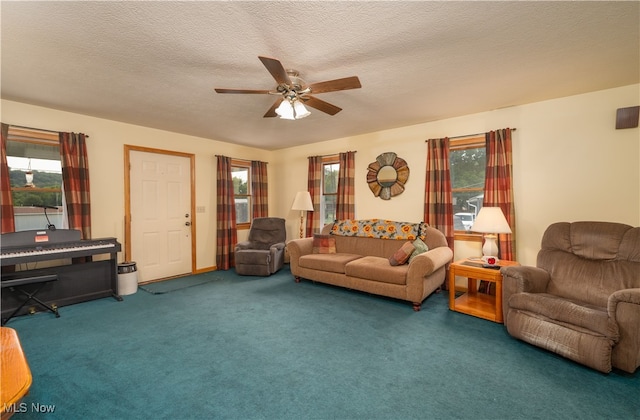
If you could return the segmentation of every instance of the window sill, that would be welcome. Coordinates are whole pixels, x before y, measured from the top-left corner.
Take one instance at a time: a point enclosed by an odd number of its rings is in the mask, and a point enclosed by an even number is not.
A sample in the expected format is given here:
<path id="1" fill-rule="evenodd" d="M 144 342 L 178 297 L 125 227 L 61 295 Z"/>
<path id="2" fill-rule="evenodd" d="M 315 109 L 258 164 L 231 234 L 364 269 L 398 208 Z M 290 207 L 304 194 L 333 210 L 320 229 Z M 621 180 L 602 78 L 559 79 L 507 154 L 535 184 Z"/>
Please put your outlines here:
<path id="1" fill-rule="evenodd" d="M 455 231 L 454 234 L 454 240 L 459 241 L 480 242 L 482 242 L 483 238 L 483 234 L 470 233 L 462 231 Z"/>
<path id="2" fill-rule="evenodd" d="M 33 186 L 35 187 L 11 187 L 11 191 L 17 191 L 38 192 L 46 192 L 44 193 L 56 192 L 60 193 L 61 192 L 61 188 L 57 187 L 37 187 Z"/>

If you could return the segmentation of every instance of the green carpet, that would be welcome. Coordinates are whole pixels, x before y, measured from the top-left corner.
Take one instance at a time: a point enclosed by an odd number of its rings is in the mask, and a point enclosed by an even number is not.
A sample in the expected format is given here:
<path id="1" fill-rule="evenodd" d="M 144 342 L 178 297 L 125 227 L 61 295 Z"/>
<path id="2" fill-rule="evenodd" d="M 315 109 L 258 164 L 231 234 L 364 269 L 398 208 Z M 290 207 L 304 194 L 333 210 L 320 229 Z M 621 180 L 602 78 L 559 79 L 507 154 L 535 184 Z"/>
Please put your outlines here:
<path id="1" fill-rule="evenodd" d="M 152 294 L 162 294 L 172 292 L 186 288 L 198 286 L 214 281 L 220 280 L 221 278 L 210 273 L 206 273 L 204 274 L 196 275 L 150 283 L 139 286 L 139 289 Z"/>
<path id="2" fill-rule="evenodd" d="M 23 412 L 15 415 L 14 419 L 212 419 L 640 419 L 640 372 L 630 375 L 615 371 L 607 376 L 510 337 L 502 325 L 449 311 L 446 293 L 430 296 L 419 313 L 412 310 L 411 304 L 305 281 L 296 285 L 287 267 L 269 278 L 235 276 L 233 271 L 209 273 L 217 280 L 163 294 L 138 292 L 119 301 L 109 298 L 60 308 L 61 318 L 45 313 L 15 318 L 6 325 L 17 330 L 33 373 L 33 384 Z M 53 414 L 35 412 L 40 406 L 55 406 Z"/>

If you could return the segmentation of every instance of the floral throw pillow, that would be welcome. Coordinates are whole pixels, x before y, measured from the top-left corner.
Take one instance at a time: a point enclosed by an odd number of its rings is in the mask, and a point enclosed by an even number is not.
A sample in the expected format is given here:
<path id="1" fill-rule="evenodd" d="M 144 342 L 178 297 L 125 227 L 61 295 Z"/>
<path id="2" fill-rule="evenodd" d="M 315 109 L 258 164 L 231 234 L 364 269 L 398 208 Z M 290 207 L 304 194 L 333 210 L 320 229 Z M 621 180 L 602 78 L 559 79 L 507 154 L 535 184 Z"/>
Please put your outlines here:
<path id="1" fill-rule="evenodd" d="M 390 265 L 395 266 L 402 265 L 408 262 L 409 258 L 415 249 L 413 242 L 408 241 L 403 244 L 401 248 L 396 251 L 393 256 L 390 257 L 389 260 Z"/>
<path id="2" fill-rule="evenodd" d="M 336 242 L 335 238 L 328 235 L 314 234 L 313 239 L 312 249 L 312 253 L 317 254 L 331 254 L 336 253 Z"/>
<path id="3" fill-rule="evenodd" d="M 346 220 L 336 220 L 331 231 L 331 235 L 342 236 L 351 236 L 398 240 L 413 240 L 423 235 L 424 223 L 401 222 L 381 219 L 369 219 L 355 220 L 350 219 Z"/>

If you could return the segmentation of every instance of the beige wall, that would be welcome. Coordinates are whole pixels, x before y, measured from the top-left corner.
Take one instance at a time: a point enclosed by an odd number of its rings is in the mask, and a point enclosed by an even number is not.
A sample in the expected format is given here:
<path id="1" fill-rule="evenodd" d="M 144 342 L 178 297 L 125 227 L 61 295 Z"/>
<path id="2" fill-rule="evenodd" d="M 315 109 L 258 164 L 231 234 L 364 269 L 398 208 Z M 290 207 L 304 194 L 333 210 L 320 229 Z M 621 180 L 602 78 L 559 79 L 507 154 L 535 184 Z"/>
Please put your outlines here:
<path id="1" fill-rule="evenodd" d="M 278 168 L 275 183 L 284 195 L 272 210 L 287 217 L 290 236 L 297 235 L 298 220 L 296 212 L 288 210 L 296 192 L 306 188 L 307 156 L 331 154 L 349 150 L 356 150 L 356 218 L 374 217 L 411 221 L 422 221 L 425 180 L 426 139 L 469 134 L 507 127 L 518 128 L 513 137 L 514 180 L 517 227 L 517 258 L 522 264 L 534 265 L 542 234 L 549 224 L 558 221 L 597 220 L 621 222 L 636 226 L 640 225 L 640 129 L 615 130 L 616 109 L 636 105 L 640 102 L 640 84 L 509 108 L 340 139 L 277 151 L 273 161 Z M 404 194 L 387 201 L 375 198 L 366 184 L 367 167 L 381 152 L 394 152 L 407 161 L 411 171 Z M 479 247 L 466 243 L 455 246 L 456 258 L 464 258 L 475 251 L 480 254 Z"/>
<path id="2" fill-rule="evenodd" d="M 524 264 L 534 264 L 541 237 L 547 225 L 555 221 L 604 220 L 640 225 L 640 129 L 615 130 L 616 108 L 638 105 L 640 84 L 449 119 L 280 150 L 272 152 L 39 107 L 2 100 L 1 118 L 4 123 L 61 131 L 83 132 L 89 135 L 89 153 L 92 188 L 92 216 L 94 237 L 113 236 L 124 241 L 124 186 L 123 149 L 125 144 L 196 154 L 196 206 L 205 206 L 205 212 L 196 214 L 197 234 L 197 269 L 207 269 L 215 266 L 215 155 L 220 154 L 236 158 L 268 161 L 270 215 L 286 218 L 288 238 L 298 237 L 299 212 L 290 210 L 296 191 L 306 189 L 307 157 L 356 150 L 356 217 L 361 218 L 383 218 L 407 221 L 420 221 L 423 217 L 426 148 L 425 139 L 469 134 L 514 126 L 514 176 L 517 224 L 517 259 Z M 373 197 L 365 181 L 367 167 L 380 153 L 392 151 L 408 162 L 411 173 L 404 193 L 387 201 Z M 466 244 L 456 244 L 456 259 L 480 250 Z"/>
<path id="3" fill-rule="evenodd" d="M 92 237 L 116 237 L 124 246 L 124 144 L 194 154 L 195 154 L 196 185 L 195 190 L 196 206 L 204 206 L 205 212 L 195 214 L 196 232 L 196 269 L 205 270 L 215 266 L 216 228 L 215 224 L 216 160 L 215 155 L 223 155 L 236 158 L 269 161 L 271 152 L 154 129 L 40 107 L 2 100 L 1 117 L 3 123 L 60 131 L 82 132 L 90 136 L 87 143 L 90 169 L 92 210 Z M 276 188 L 269 186 L 270 206 L 274 205 Z M 268 176 L 273 178 L 273 165 L 268 165 Z M 121 253 L 119 260 L 124 259 Z"/>

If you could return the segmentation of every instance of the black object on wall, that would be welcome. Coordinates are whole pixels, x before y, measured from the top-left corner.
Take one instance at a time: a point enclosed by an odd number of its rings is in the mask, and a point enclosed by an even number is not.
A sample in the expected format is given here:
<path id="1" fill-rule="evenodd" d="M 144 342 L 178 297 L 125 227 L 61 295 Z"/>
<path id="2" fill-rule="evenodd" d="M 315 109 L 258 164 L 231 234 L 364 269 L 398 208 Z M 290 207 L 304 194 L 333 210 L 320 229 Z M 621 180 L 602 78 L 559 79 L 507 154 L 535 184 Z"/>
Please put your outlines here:
<path id="1" fill-rule="evenodd" d="M 640 110 L 640 106 L 632 106 L 634 107 L 620 108 L 617 110 L 616 121 L 616 129 L 620 129 L 633 128 L 638 127 L 639 122 Z"/>

